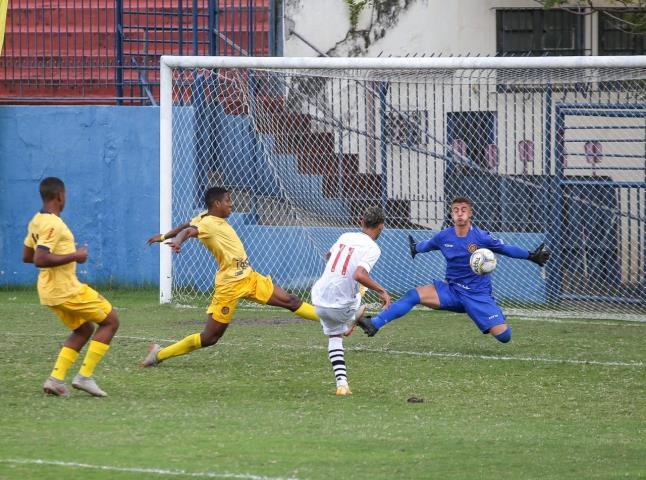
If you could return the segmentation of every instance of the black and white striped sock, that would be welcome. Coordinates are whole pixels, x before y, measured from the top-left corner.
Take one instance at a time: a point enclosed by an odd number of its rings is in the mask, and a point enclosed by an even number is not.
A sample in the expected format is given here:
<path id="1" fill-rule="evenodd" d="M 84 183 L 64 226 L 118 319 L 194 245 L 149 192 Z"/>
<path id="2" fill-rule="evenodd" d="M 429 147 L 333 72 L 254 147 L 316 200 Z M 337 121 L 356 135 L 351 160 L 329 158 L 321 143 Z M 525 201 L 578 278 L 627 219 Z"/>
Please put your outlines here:
<path id="1" fill-rule="evenodd" d="M 343 341 L 341 337 L 329 337 L 328 354 L 336 380 L 337 387 L 343 385 L 348 386 L 346 365 L 344 356 Z"/>

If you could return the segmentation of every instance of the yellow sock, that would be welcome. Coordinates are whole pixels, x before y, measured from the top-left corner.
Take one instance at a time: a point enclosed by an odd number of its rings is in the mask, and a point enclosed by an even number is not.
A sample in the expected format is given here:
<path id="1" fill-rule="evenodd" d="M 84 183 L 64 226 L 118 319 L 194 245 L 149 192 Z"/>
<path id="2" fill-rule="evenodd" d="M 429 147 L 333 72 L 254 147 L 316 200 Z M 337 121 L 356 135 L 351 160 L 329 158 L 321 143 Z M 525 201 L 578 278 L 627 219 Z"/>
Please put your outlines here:
<path id="1" fill-rule="evenodd" d="M 80 375 L 87 377 L 91 377 L 96 367 L 110 348 L 109 345 L 93 340 L 90 343 L 82 365 L 79 371 Z"/>
<path id="2" fill-rule="evenodd" d="M 302 304 L 294 313 L 299 316 L 306 319 L 314 321 L 318 321 L 320 320 L 317 314 L 314 306 L 304 301 Z"/>
<path id="3" fill-rule="evenodd" d="M 55 378 L 59 380 L 64 380 L 68 370 L 73 364 L 76 360 L 79 354 L 78 352 L 68 347 L 63 346 L 60 351 L 58 356 L 54 367 L 50 375 Z"/>
<path id="4" fill-rule="evenodd" d="M 158 361 L 163 361 L 169 358 L 183 355 L 197 349 L 201 348 L 201 336 L 199 332 L 188 336 L 176 343 L 164 348 L 158 352 L 157 357 Z"/>

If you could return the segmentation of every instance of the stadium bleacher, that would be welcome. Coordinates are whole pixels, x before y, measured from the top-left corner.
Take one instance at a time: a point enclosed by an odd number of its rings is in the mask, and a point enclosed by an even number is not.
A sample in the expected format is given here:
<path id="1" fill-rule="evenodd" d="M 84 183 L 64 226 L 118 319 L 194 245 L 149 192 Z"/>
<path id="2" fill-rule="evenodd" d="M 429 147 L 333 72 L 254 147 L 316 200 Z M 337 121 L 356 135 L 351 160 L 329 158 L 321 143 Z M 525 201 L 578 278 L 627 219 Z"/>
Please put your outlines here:
<path id="1" fill-rule="evenodd" d="M 77 1 L 73 0 L 19 0 L 9 2 L 3 52 L 0 58 L 0 104 L 152 104 L 158 97 L 159 56 L 163 54 L 188 55 L 267 55 L 273 52 L 269 41 L 275 36 L 271 33 L 273 1 L 268 0 L 230 0 L 222 3 L 209 0 L 146 0 Z"/>

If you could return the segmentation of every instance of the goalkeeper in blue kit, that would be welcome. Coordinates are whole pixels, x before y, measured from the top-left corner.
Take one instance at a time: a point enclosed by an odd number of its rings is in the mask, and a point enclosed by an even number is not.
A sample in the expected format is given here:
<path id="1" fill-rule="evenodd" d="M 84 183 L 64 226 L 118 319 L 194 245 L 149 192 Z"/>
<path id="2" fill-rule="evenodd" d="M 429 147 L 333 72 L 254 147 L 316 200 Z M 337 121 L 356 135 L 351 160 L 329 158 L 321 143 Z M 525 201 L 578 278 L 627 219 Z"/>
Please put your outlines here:
<path id="1" fill-rule="evenodd" d="M 505 316 L 492 295 L 491 278 L 487 275 L 477 275 L 470 268 L 470 256 L 476 249 L 485 248 L 509 257 L 530 260 L 542 267 L 549 260 L 549 253 L 542 244 L 532 252 L 512 245 L 507 245 L 501 240 L 494 237 L 488 232 L 479 229 L 470 222 L 473 214 L 471 201 L 464 197 L 456 197 L 451 204 L 451 214 L 454 226 L 441 231 L 430 239 L 418 243 L 409 235 L 410 252 L 413 259 L 417 254 L 439 249 L 446 259 L 446 272 L 444 280 L 434 280 L 432 284 L 420 286 L 407 292 L 402 298 L 374 317 L 365 317 L 357 322 L 368 336 L 373 336 L 386 324 L 408 313 L 415 305 L 420 304 L 433 309 L 445 310 L 467 314 L 483 334 L 491 334 L 499 341 L 507 344 L 511 339 L 511 328 L 506 323 Z"/>

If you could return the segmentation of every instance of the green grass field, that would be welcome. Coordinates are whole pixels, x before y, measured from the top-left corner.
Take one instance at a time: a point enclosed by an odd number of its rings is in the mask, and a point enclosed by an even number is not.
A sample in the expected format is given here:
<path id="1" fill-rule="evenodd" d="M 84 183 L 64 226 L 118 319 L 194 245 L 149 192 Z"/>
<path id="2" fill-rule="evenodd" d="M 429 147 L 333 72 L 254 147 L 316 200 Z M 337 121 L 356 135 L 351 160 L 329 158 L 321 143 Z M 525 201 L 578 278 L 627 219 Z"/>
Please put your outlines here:
<path id="1" fill-rule="evenodd" d="M 579 479 L 646 478 L 646 324 L 614 321 L 509 318 L 515 338 L 505 346 L 480 333 L 465 316 L 418 311 L 391 324 L 371 340 L 359 331 L 345 341 L 350 385 L 355 395 L 337 399 L 326 349 L 327 341 L 318 324 L 294 318 L 287 312 L 239 313 L 220 344 L 145 370 L 137 367 L 152 340 L 167 343 L 202 329 L 204 310 L 159 306 L 156 291 L 102 291 L 120 311 L 121 327 L 107 356 L 96 372 L 98 382 L 111 396 L 100 400 L 75 391 L 69 399 L 45 397 L 40 390 L 66 334 L 63 325 L 39 303 L 35 291 L 0 291 L 0 406 L 0 479 L 98 479 L 221 478 L 244 479 Z M 412 396 L 423 399 L 423 403 L 408 403 Z M 68 378 L 78 371 L 80 358 Z"/>

